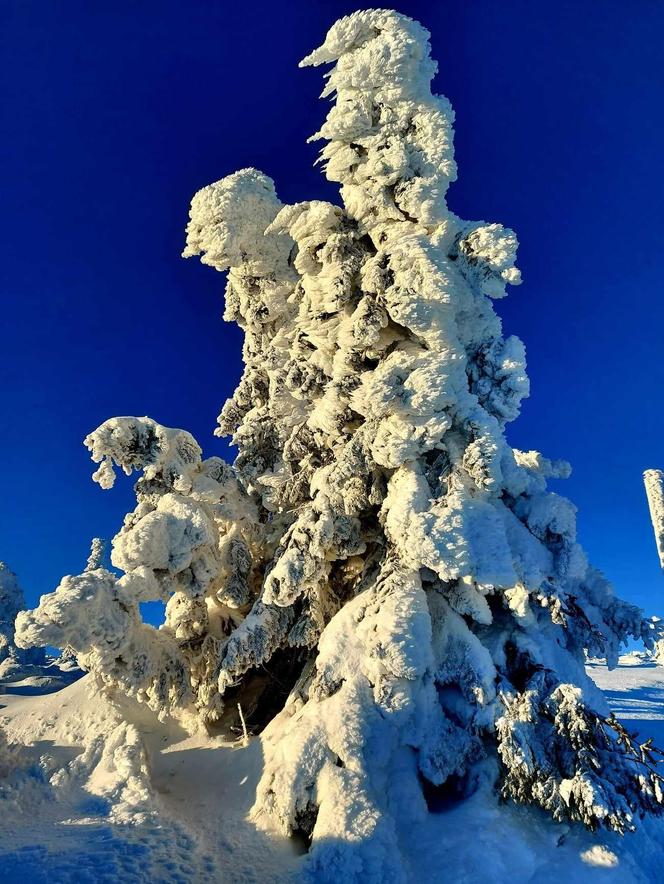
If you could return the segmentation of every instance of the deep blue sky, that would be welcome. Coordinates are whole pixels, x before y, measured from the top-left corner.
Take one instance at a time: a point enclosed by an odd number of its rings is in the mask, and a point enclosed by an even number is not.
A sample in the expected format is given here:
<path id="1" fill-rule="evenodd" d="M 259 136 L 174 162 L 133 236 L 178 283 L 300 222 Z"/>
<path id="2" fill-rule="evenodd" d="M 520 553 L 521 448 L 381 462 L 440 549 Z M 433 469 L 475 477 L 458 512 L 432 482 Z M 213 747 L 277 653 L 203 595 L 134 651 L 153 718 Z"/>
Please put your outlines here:
<path id="1" fill-rule="evenodd" d="M 371 4 L 335 2 L 232 3 L 214 0 L 62 0 L 2 0 L 0 7 L 3 334 L 0 364 L 2 397 L 0 554 L 18 574 L 31 604 L 63 575 L 83 569 L 92 535 L 113 536 L 133 499 L 128 481 L 105 493 L 90 481 L 92 465 L 80 440 L 110 415 L 139 414 L 192 431 L 209 455 L 228 451 L 212 434 L 217 412 L 240 374 L 240 335 L 220 320 L 223 277 L 180 256 L 190 197 L 198 188 L 243 166 L 254 165 L 274 177 L 282 201 L 337 197 L 313 164 L 319 147 L 305 143 L 325 114 L 320 70 L 298 70 L 297 61 L 319 43 L 335 18 Z M 512 444 L 571 460 L 575 472 L 563 489 L 579 507 L 580 540 L 622 595 L 664 616 L 664 578 L 659 571 L 641 478 L 644 468 L 664 467 L 663 254 L 664 68 L 661 61 L 664 6 L 659 0 L 561 0 L 553 4 L 519 0 L 430 0 L 396 5 L 428 26 L 440 70 L 435 86 L 455 104 L 459 180 L 450 190 L 450 207 L 464 218 L 502 222 L 518 231 L 524 284 L 498 305 L 508 331 L 526 342 L 532 394 L 508 435 Z"/>

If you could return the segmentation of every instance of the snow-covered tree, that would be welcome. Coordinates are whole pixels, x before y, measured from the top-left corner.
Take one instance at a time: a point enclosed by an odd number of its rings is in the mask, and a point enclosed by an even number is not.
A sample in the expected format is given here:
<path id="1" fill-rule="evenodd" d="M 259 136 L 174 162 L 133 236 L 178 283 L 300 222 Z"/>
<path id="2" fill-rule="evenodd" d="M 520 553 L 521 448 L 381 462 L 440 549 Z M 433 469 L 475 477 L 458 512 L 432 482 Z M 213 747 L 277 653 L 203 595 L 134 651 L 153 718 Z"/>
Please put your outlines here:
<path id="1" fill-rule="evenodd" d="M 25 607 L 24 597 L 15 575 L 4 562 L 0 562 L 0 663 L 6 659 L 15 652 L 14 635 L 14 622 L 18 613 Z"/>
<path id="2" fill-rule="evenodd" d="M 106 550 L 104 539 L 98 537 L 94 537 L 91 542 L 91 547 L 90 552 L 86 566 L 86 570 L 97 570 L 103 566 Z"/>
<path id="3" fill-rule="evenodd" d="M 20 643 L 69 644 L 104 683 L 120 687 L 160 711 L 212 722 L 241 703 L 251 729 L 263 726 L 265 765 L 252 816 L 260 824 L 302 834 L 311 841 L 311 870 L 318 880 L 403 880 L 399 844 L 427 808 L 423 789 L 469 791 L 480 776 L 494 776 L 504 797 L 542 806 L 555 817 L 625 831 L 644 810 L 658 810 L 663 797 L 652 754 L 624 736 L 583 668 L 586 653 L 614 663 L 628 636 L 653 646 L 659 630 L 635 607 L 616 598 L 606 579 L 589 565 L 576 537 L 575 507 L 546 486 L 548 479 L 568 476 L 569 465 L 510 447 L 504 433 L 528 392 L 524 347 L 516 337 L 505 338 L 492 303 L 518 282 L 515 233 L 499 224 L 462 221 L 447 208 L 446 191 L 455 177 L 450 103 L 429 90 L 437 66 L 429 57 L 428 33 L 416 22 L 389 10 L 365 10 L 338 21 L 304 65 L 333 64 L 324 94 L 337 97 L 319 133 L 326 176 L 341 185 L 342 207 L 318 200 L 283 207 L 268 176 L 248 168 L 205 188 L 193 198 L 185 252 L 228 274 L 225 315 L 245 330 L 243 378 L 220 414 L 218 434 L 230 434 L 239 452 L 233 467 L 202 457 L 193 437 L 145 418 L 113 418 L 87 438 L 102 488 L 112 486 L 113 465 L 144 471 L 136 486 L 138 504 L 113 542 L 112 562 L 125 576 L 94 568 L 64 582 L 16 624 Z M 142 622 L 138 603 L 154 597 L 168 601 L 165 624 L 158 631 Z"/>
<path id="4" fill-rule="evenodd" d="M 24 596 L 17 579 L 16 575 L 4 562 L 0 562 L 0 677 L 15 669 L 22 664 L 41 664 L 45 658 L 43 650 L 34 648 L 26 651 L 18 648 L 15 642 L 15 620 L 19 612 L 25 608 Z"/>

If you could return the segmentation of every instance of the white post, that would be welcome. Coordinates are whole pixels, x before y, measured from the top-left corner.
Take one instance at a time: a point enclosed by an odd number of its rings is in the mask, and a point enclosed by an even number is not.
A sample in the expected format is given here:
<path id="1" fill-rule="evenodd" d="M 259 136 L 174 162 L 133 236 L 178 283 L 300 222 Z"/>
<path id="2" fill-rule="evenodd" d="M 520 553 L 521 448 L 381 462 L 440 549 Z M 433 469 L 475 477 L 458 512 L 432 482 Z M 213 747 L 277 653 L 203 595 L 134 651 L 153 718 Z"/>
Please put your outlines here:
<path id="1" fill-rule="evenodd" d="M 661 566 L 664 570 L 664 471 L 652 469 L 644 471 L 644 481 L 658 552 Z"/>

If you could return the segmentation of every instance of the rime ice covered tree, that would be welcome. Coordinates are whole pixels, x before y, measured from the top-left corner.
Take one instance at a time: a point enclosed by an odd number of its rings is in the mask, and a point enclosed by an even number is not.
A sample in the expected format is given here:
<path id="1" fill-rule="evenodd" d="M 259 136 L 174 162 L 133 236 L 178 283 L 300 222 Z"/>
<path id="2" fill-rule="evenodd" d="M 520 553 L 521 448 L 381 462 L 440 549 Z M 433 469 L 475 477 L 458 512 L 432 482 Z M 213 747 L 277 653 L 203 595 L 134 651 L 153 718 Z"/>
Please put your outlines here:
<path id="1" fill-rule="evenodd" d="M 23 595 L 15 575 L 4 562 L 0 562 L 0 663 L 15 655 L 16 649 L 14 642 L 14 622 L 17 615 L 25 606 Z"/>
<path id="2" fill-rule="evenodd" d="M 22 650 L 15 645 L 15 619 L 19 612 L 25 608 L 25 600 L 16 575 L 4 562 L 0 562 L 0 679 L 14 674 L 22 667 L 26 665 L 41 664 L 45 661 L 45 653 L 40 649 Z"/>
<path id="3" fill-rule="evenodd" d="M 311 842 L 309 869 L 317 880 L 403 880 L 400 842 L 427 808 L 421 785 L 470 791 L 479 778 L 493 777 L 503 797 L 541 806 L 555 817 L 625 831 L 640 813 L 661 807 L 660 780 L 648 751 L 626 739 L 584 670 L 585 653 L 614 661 L 628 636 L 653 644 L 658 629 L 636 608 L 616 598 L 604 577 L 590 566 L 576 538 L 574 505 L 547 488 L 547 479 L 568 476 L 569 465 L 509 447 L 504 434 L 528 392 L 524 347 L 516 337 L 505 338 L 492 303 L 518 282 L 515 233 L 499 224 L 462 221 L 447 208 L 446 191 L 455 174 L 452 107 L 429 89 L 436 67 L 429 55 L 428 33 L 415 22 L 390 10 L 366 10 L 341 19 L 303 65 L 333 64 L 324 94 L 336 99 L 319 133 L 326 176 L 341 185 L 342 207 L 318 200 L 283 206 L 268 176 L 248 168 L 205 188 L 193 198 L 185 254 L 228 273 L 225 316 L 243 327 L 245 371 L 236 391 L 220 413 L 218 434 L 231 435 L 239 453 L 233 467 L 202 456 L 192 437 L 144 418 L 111 419 L 87 439 L 103 488 L 111 485 L 113 465 L 145 471 L 136 485 L 138 504 L 113 542 L 112 560 L 124 577 L 97 568 L 68 579 L 33 612 L 18 617 L 19 640 L 27 644 L 68 642 L 105 683 L 123 688 L 160 711 L 213 723 L 241 702 L 255 730 L 270 721 L 262 736 L 266 763 L 252 815 L 258 824 L 304 834 Z M 140 622 L 139 602 L 151 598 L 168 600 L 166 621 L 158 631 Z"/>

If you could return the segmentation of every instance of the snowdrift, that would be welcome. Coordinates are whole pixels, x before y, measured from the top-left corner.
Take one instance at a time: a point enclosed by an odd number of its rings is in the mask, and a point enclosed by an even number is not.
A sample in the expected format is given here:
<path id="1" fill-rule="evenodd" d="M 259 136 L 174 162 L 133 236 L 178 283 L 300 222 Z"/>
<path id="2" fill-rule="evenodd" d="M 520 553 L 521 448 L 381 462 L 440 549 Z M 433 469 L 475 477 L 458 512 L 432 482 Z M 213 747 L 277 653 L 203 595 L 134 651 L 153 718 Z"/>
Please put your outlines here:
<path id="1" fill-rule="evenodd" d="M 90 696 L 88 678 L 45 697 L 6 692 L 0 695 L 0 862 L 3 884 L 70 884 L 110 882 L 179 884 L 300 881 L 308 877 L 300 845 L 278 835 L 258 831 L 248 817 L 263 766 L 261 739 L 255 737 L 247 747 L 221 737 L 189 736 L 176 727 L 161 724 L 143 708 Z M 406 815 L 400 822 L 408 836 L 408 882 L 465 882 L 469 884 L 553 884 L 563 879 L 570 884 L 651 884 L 662 879 L 661 862 L 664 826 L 661 820 L 645 820 L 634 834 L 590 833 L 578 824 L 556 824 L 542 811 L 502 803 L 481 783 L 476 793 L 464 802 L 445 799 L 414 831 Z M 588 669 L 625 725 L 664 744 L 664 670 L 642 655 L 626 656 L 612 673 L 598 663 Z M 340 881 L 332 875 L 317 878 L 321 881 Z"/>

